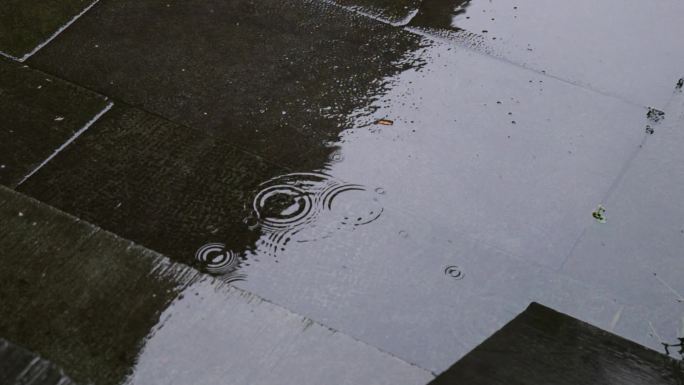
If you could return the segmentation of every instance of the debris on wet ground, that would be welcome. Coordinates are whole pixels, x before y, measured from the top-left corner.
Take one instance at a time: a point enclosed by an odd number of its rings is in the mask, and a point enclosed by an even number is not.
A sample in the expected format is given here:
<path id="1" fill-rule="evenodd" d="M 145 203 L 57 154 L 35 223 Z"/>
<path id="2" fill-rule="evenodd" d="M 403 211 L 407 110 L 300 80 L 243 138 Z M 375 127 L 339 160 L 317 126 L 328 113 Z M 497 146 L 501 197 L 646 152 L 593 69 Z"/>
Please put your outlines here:
<path id="1" fill-rule="evenodd" d="M 675 87 L 675 89 L 681 91 L 684 87 L 684 78 L 680 78 L 677 83 Z"/>
<path id="2" fill-rule="evenodd" d="M 652 122 L 654 123 L 658 123 L 664 119 L 665 119 L 665 112 L 662 111 L 652 107 L 649 107 L 648 110 L 647 115 L 647 119 Z"/>
<path id="3" fill-rule="evenodd" d="M 376 121 L 376 124 L 388 126 L 390 126 L 394 124 L 394 121 L 387 119 L 380 119 Z"/>
<path id="4" fill-rule="evenodd" d="M 606 209 L 601 205 L 599 205 L 596 210 L 595 209 L 592 213 L 593 218 L 594 218 L 600 223 L 606 223 L 607 219 L 605 215 L 606 211 Z"/>
<path id="5" fill-rule="evenodd" d="M 677 330 L 677 333 L 681 336 L 677 338 L 678 343 L 674 343 L 666 342 L 660 335 L 651 321 L 648 322 L 648 326 L 650 331 L 650 335 L 657 340 L 664 350 L 663 353 L 668 356 L 674 358 L 678 358 L 682 360 L 682 364 L 684 364 L 684 317 L 682 320 L 682 330 Z M 684 377 L 684 366 L 683 369 L 682 367 Z"/>
<path id="6" fill-rule="evenodd" d="M 655 130 L 649 125 L 646 125 L 645 132 L 646 130 L 646 133 L 651 135 L 654 134 Z"/>

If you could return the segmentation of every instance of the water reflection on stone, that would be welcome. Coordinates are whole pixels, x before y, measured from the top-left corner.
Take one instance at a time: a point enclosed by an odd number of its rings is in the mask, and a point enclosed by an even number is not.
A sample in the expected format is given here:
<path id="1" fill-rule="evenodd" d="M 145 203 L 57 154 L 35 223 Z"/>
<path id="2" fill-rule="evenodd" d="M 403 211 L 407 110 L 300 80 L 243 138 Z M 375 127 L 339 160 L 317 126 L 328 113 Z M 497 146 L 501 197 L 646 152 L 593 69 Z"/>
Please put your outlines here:
<path id="1" fill-rule="evenodd" d="M 408 24 L 409 26 L 430 28 L 437 29 L 450 29 L 457 30 L 461 29 L 454 24 L 454 18 L 461 15 L 465 14 L 467 9 L 470 4 L 471 0 L 423 0 L 419 8 L 417 13 Z"/>
<path id="2" fill-rule="evenodd" d="M 312 242 L 333 237 L 336 232 L 353 230 L 360 226 L 369 224 L 380 217 L 384 209 L 380 200 L 385 191 L 381 189 L 370 190 L 361 185 L 347 183 L 321 172 L 311 173 L 292 173 L 276 177 L 262 183 L 252 199 L 252 212 L 243 221 L 250 230 L 259 234 L 259 240 L 253 245 L 247 245 L 244 250 L 229 250 L 225 243 L 208 243 L 198 249 L 195 258 L 201 269 L 213 275 L 223 276 L 222 280 L 232 282 L 246 279 L 246 276 L 238 272 L 239 268 L 247 264 L 249 259 L 257 259 L 261 254 L 276 258 L 284 251 L 290 242 Z"/>

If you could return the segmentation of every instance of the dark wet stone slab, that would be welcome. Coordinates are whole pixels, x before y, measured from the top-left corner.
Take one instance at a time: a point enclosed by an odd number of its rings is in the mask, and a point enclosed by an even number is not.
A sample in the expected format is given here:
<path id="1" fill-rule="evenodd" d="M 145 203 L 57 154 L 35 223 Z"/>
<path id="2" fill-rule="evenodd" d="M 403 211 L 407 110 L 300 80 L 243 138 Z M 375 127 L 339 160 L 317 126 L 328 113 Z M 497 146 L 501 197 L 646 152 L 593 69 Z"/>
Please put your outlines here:
<path id="1" fill-rule="evenodd" d="M 20 59 L 29 53 L 91 4 L 92 0 L 52 0 L 48 1 L 34 0 L 4 0 L 0 9 L 0 52 L 13 56 Z"/>
<path id="2" fill-rule="evenodd" d="M 684 366 L 679 362 L 573 318 L 533 302 L 529 308 L 429 384 L 461 384 L 484 385 L 511 384 L 532 385 L 561 384 L 653 385 L 678 384 L 684 381 Z"/>
<path id="3" fill-rule="evenodd" d="M 48 361 L 40 358 L 39 356 L 4 339 L 0 337 L 0 383 L 4 385 L 18 385 L 23 384 L 46 385 L 70 385 L 75 384 L 59 368 Z"/>
<path id="4" fill-rule="evenodd" d="M 363 343 L 241 290 L 229 287 L 222 282 L 198 274 L 195 270 L 171 262 L 164 257 L 8 189 L 0 187 L 0 262 L 3 267 L 0 271 L 0 334 L 59 364 L 79 383 L 114 384 L 123 383 L 148 384 L 152 383 L 261 384 L 324 384 L 333 376 L 338 383 L 421 384 L 434 378 L 429 372 L 406 363 Z"/>
<path id="5" fill-rule="evenodd" d="M 0 126 L 0 183 L 10 187 L 15 186 L 73 136 L 107 105 L 107 101 L 101 96 L 4 58 L 0 58 L 0 115 L 2 119 Z"/>
<path id="6" fill-rule="evenodd" d="M 154 255 L 139 248 L 131 248 L 130 242 L 106 235 L 89 225 L 3 189 L 2 194 L 3 212 L 2 257 L 5 276 L 0 287 L 4 305 L 0 332 L 59 360 L 66 367 L 74 368 L 74 377 L 88 382 L 105 383 L 118 383 L 134 362 L 138 346 L 156 323 L 161 312 L 176 294 L 175 289 L 178 283 L 173 280 L 157 282 L 148 275 L 158 267 Z"/>
<path id="7" fill-rule="evenodd" d="M 670 92 L 676 81 L 683 76 L 680 63 L 684 62 L 684 52 L 681 48 L 680 36 L 684 35 L 684 26 L 681 22 L 684 6 L 679 0 L 670 0 L 646 4 L 637 0 L 614 0 L 598 2 L 587 0 L 560 3 L 538 0 L 515 3 L 484 0 L 424 0 L 423 7 L 435 10 L 417 15 L 410 23 L 411 28 L 422 33 L 426 32 L 440 39 L 446 36 L 459 43 L 494 55 L 516 64 L 538 71 L 639 104 L 663 108 L 669 99 Z"/>
<path id="8" fill-rule="evenodd" d="M 234 250 L 251 249 L 258 236 L 242 221 L 251 214 L 251 198 L 261 183 L 273 177 L 287 173 L 286 169 L 269 163 L 257 156 L 241 151 L 230 142 L 197 130 L 175 124 L 137 109 L 115 104 L 113 109 L 102 117 L 93 127 L 18 189 L 61 209 L 187 264 L 193 264 L 195 251 L 205 244 L 218 240 Z"/>
<path id="9" fill-rule="evenodd" d="M 368 104 L 369 100 L 383 85 L 379 80 L 409 64 L 401 62 L 405 54 L 419 44 L 419 38 L 330 4 L 317 1 L 178 1 L 129 1 L 103 1 L 83 18 L 30 60 L 32 65 L 177 122 L 198 128 L 273 161 L 303 170 L 319 166 L 332 151 L 324 146 L 328 141 L 336 139 L 346 123 L 347 115 Z"/>
<path id="10" fill-rule="evenodd" d="M 0 335 L 35 352 L 63 368 L 77 383 L 117 384 L 121 382 L 134 362 L 140 344 L 158 320 L 160 313 L 173 299 L 182 280 L 175 278 L 174 270 L 166 267 L 156 254 L 132 246 L 130 242 L 111 235 L 54 209 L 2 188 L 0 192 L 2 225 L 0 229 L 0 301 Z"/>

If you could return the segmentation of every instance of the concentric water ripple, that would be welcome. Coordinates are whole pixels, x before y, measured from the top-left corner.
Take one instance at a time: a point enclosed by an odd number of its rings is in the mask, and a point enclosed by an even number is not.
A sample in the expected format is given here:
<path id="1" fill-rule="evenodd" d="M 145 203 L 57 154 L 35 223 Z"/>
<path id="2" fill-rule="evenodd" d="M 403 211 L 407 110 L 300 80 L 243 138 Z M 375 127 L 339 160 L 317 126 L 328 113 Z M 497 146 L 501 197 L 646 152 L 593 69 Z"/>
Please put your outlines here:
<path id="1" fill-rule="evenodd" d="M 308 193 L 297 186 L 285 184 L 276 184 L 278 185 L 269 186 L 259 192 L 254 201 L 254 210 L 264 226 L 270 227 L 275 229 L 282 228 L 288 228 L 308 221 L 315 215 L 313 197 Z"/>
<path id="2" fill-rule="evenodd" d="M 444 271 L 446 275 L 457 280 L 463 279 L 465 275 L 463 271 L 457 266 L 454 265 L 446 267 Z"/>
<path id="3" fill-rule="evenodd" d="M 370 192 L 362 185 L 346 183 L 323 173 L 292 173 L 275 178 L 263 183 L 253 199 L 253 216 L 264 235 L 258 246 L 272 256 L 284 251 L 289 242 L 295 239 L 299 242 L 307 242 L 330 237 L 336 232 L 370 223 L 378 219 L 383 211 L 377 199 L 378 192 Z M 253 222 L 249 217 L 245 223 Z"/>
<path id="4" fill-rule="evenodd" d="M 198 261 L 202 269 L 211 274 L 220 275 L 231 272 L 237 269 L 240 262 L 240 256 L 233 252 L 226 249 L 226 245 L 219 243 L 209 243 L 199 248 L 195 255 L 196 260 Z"/>

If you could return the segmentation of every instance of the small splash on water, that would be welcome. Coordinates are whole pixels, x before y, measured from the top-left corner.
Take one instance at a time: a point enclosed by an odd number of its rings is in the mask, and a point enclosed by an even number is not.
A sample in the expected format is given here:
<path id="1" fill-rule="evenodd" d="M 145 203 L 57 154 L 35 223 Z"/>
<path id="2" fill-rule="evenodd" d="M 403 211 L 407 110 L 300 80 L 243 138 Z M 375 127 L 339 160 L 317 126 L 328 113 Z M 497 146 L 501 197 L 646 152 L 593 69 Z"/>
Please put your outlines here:
<path id="1" fill-rule="evenodd" d="M 463 279 L 465 275 L 463 271 L 457 266 L 455 265 L 450 265 L 452 266 L 447 266 L 444 271 L 445 274 L 450 277 L 454 279 L 459 280 Z"/>
<path id="2" fill-rule="evenodd" d="M 336 163 L 342 162 L 344 160 L 344 156 L 342 154 L 340 150 L 333 152 L 330 156 L 330 161 Z"/>
<path id="3" fill-rule="evenodd" d="M 240 263 L 240 256 L 230 250 L 227 249 L 225 244 L 219 243 L 210 243 L 201 247 L 196 251 L 195 258 L 203 270 L 211 274 L 218 275 L 223 275 L 235 271 L 238 267 Z"/>
<path id="4" fill-rule="evenodd" d="M 262 184 L 253 201 L 252 224 L 263 232 L 264 236 L 260 242 L 259 247 L 266 250 L 268 254 L 275 256 L 284 250 L 291 241 L 308 242 L 328 238 L 338 231 L 349 230 L 368 224 L 378 219 L 384 210 L 363 185 L 345 183 L 324 173 L 293 173 L 274 178 Z"/>
<path id="5" fill-rule="evenodd" d="M 257 218 L 251 215 L 243 219 L 243 223 L 247 225 L 250 230 L 254 230 L 259 226 L 259 222 Z"/>

